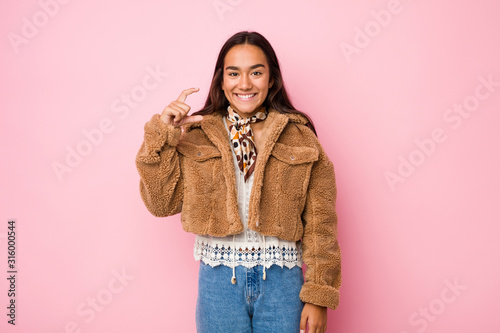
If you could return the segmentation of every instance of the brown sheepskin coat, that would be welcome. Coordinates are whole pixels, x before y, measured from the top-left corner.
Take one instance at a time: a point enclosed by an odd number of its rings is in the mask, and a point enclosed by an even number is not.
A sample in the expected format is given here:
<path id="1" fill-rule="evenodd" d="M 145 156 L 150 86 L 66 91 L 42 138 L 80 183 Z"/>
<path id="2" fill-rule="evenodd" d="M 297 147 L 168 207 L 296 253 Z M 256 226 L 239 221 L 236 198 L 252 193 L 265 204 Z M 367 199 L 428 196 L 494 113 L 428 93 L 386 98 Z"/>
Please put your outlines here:
<path id="1" fill-rule="evenodd" d="M 303 260 L 306 265 L 305 281 L 300 293 L 301 301 L 335 309 L 338 305 L 341 280 L 341 254 L 337 239 L 336 186 L 333 165 L 312 130 L 306 126 L 307 119 L 300 114 L 283 114 L 270 108 L 260 141 L 249 205 L 248 228 L 268 236 L 275 236 L 285 240 L 302 242 Z M 140 194 L 147 208 L 154 216 L 163 217 L 181 213 L 182 228 L 188 232 L 219 237 L 241 233 L 243 228 L 238 209 L 235 172 L 231 147 L 221 112 L 204 116 L 202 121 L 183 125 L 184 130 L 162 122 L 159 114 L 155 114 L 145 125 L 144 140 L 136 157 L 136 164 L 140 177 Z"/>

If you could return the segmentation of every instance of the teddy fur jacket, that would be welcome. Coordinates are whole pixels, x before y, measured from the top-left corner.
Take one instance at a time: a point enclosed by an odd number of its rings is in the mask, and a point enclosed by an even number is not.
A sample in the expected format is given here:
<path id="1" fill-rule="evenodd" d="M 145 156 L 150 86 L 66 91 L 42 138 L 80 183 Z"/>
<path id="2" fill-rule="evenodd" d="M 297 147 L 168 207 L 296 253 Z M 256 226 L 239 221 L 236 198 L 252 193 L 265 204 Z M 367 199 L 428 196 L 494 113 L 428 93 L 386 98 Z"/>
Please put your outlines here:
<path id="1" fill-rule="evenodd" d="M 312 130 L 306 126 L 307 119 L 299 114 L 284 114 L 270 108 L 259 144 L 249 205 L 248 227 L 266 236 L 275 236 L 285 240 L 302 242 L 302 258 L 306 265 L 305 280 L 300 293 L 300 299 L 304 302 L 335 309 L 339 303 L 339 290 L 341 283 L 341 254 L 337 238 L 336 185 L 333 165 Z M 196 234 L 220 237 L 241 233 L 244 227 L 239 215 L 237 199 L 235 171 L 231 147 L 221 113 L 214 112 L 198 122 L 182 125 L 183 129 L 163 122 L 157 113 L 145 125 L 144 140 L 136 157 L 136 164 L 140 177 L 140 194 L 147 208 L 154 216 L 163 217 L 180 213 L 183 230 Z"/>

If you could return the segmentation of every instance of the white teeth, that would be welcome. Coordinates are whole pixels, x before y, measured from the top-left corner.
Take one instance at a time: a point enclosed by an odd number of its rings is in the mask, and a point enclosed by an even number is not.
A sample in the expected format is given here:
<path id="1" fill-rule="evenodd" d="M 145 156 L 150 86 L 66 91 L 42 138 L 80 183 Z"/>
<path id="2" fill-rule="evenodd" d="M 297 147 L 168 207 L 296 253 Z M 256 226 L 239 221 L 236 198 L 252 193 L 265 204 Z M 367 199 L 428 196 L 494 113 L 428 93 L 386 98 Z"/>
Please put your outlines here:
<path id="1" fill-rule="evenodd" d="M 249 99 L 254 96 L 255 96 L 255 94 L 243 95 L 237 94 L 238 97 L 242 99 Z"/>

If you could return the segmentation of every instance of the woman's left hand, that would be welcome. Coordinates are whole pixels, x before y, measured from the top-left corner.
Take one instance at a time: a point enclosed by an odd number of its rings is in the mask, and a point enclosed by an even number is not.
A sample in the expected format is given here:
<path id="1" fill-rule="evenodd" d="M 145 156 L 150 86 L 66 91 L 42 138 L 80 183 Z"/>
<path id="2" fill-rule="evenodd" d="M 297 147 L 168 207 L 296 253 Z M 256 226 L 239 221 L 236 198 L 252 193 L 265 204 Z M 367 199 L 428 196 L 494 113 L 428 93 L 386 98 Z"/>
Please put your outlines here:
<path id="1" fill-rule="evenodd" d="M 310 303 L 306 303 L 302 311 L 300 325 L 300 333 L 306 333 L 306 326 L 308 326 L 308 333 L 326 333 L 327 315 L 327 308 L 325 307 L 315 305 Z"/>

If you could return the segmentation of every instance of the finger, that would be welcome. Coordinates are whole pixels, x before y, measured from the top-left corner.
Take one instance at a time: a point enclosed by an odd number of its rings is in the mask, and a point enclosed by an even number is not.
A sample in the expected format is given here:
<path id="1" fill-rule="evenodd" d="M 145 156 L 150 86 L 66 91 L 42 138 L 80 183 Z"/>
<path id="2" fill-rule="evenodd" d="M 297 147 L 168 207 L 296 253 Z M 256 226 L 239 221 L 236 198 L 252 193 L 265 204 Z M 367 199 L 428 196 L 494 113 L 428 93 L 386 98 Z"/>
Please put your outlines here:
<path id="1" fill-rule="evenodd" d="M 177 99 L 177 101 L 182 102 L 184 102 L 186 100 L 187 96 L 195 92 L 199 91 L 199 88 L 189 88 L 191 89 L 187 89 L 182 92 Z"/>
<path id="2" fill-rule="evenodd" d="M 179 106 L 173 103 L 172 102 L 169 106 L 169 107 L 173 112 L 178 113 L 186 114 L 187 113 L 186 110 Z"/>
<path id="3" fill-rule="evenodd" d="M 325 333 L 326 331 L 326 325 L 324 324 L 319 324 L 317 328 L 317 332 L 320 333 Z"/>
<path id="4" fill-rule="evenodd" d="M 307 322 L 307 317 L 306 315 L 302 315 L 301 317 L 300 326 L 300 333 L 305 333 Z"/>
<path id="5" fill-rule="evenodd" d="M 324 333 L 324 331 L 321 324 L 313 321 L 309 318 L 308 323 L 308 333 Z"/>
<path id="6" fill-rule="evenodd" d="M 175 115 L 169 114 L 171 113 L 165 113 L 165 112 L 161 114 L 160 118 L 167 124 L 173 124 L 173 119 Z"/>
<path id="7" fill-rule="evenodd" d="M 186 111 L 180 108 L 175 105 L 170 105 L 170 110 L 173 112 L 171 112 L 174 119 L 172 119 L 176 122 L 180 121 L 181 119 L 185 117 L 186 113 Z"/>
<path id="8" fill-rule="evenodd" d="M 174 116 L 178 113 L 182 111 L 183 110 L 179 108 L 174 105 L 175 104 L 170 103 L 167 107 L 166 106 L 162 113 L 165 114 L 169 115 Z"/>
<path id="9" fill-rule="evenodd" d="M 163 123 L 168 124 L 170 124 L 170 119 L 169 121 L 170 116 L 166 115 L 168 114 L 162 113 L 160 117 L 161 121 L 163 121 Z"/>
<path id="10" fill-rule="evenodd" d="M 174 105 L 180 108 L 181 109 L 185 110 L 186 114 L 187 113 L 190 111 L 191 107 L 188 105 L 182 102 L 177 101 L 173 101 L 172 103 L 171 101 L 171 105 Z"/>

